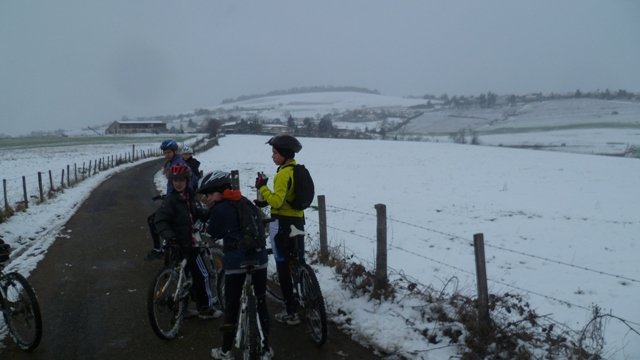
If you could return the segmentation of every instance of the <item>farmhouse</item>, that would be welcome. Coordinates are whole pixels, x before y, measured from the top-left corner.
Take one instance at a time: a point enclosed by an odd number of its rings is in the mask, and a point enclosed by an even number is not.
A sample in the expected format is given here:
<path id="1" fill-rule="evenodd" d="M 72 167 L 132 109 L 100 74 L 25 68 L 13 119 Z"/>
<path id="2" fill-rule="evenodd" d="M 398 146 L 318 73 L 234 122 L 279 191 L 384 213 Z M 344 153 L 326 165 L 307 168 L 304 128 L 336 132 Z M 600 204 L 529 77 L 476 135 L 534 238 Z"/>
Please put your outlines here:
<path id="1" fill-rule="evenodd" d="M 161 121 L 114 121 L 105 131 L 106 134 L 120 134 L 143 133 L 165 133 L 168 131 L 165 123 Z"/>

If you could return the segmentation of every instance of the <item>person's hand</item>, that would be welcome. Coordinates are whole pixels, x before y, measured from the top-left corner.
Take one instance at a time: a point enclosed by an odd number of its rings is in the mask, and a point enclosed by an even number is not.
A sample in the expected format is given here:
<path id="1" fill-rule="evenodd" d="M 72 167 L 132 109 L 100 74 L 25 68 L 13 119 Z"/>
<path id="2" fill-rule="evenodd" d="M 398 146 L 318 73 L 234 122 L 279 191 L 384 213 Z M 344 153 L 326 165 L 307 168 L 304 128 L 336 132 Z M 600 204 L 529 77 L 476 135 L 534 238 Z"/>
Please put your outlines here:
<path id="1" fill-rule="evenodd" d="M 266 186 L 268 179 L 263 173 L 258 173 L 258 174 L 255 181 L 255 185 L 256 189 L 260 189 L 262 186 Z"/>

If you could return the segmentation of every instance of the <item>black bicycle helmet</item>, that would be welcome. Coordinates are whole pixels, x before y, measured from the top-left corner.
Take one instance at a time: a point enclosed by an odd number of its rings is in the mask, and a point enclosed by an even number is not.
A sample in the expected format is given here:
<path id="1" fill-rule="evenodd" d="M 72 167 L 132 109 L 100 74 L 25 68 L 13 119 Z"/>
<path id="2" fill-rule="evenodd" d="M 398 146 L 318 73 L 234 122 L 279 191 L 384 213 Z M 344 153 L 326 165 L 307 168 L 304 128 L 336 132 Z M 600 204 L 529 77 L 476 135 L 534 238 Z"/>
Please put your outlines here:
<path id="1" fill-rule="evenodd" d="M 166 139 L 168 140 L 165 140 L 161 143 L 160 148 L 163 151 L 168 149 L 170 150 L 177 151 L 178 149 L 178 145 L 176 141 L 171 139 Z"/>
<path id="2" fill-rule="evenodd" d="M 231 177 L 228 172 L 220 171 L 215 171 L 207 174 L 200 180 L 197 192 L 199 193 L 206 194 L 216 192 L 221 192 L 225 189 L 231 187 Z"/>
<path id="3" fill-rule="evenodd" d="M 302 149 L 301 143 L 294 137 L 290 135 L 286 134 L 277 135 L 268 140 L 266 143 L 278 149 L 282 149 L 294 151 L 292 152 L 297 153 Z"/>

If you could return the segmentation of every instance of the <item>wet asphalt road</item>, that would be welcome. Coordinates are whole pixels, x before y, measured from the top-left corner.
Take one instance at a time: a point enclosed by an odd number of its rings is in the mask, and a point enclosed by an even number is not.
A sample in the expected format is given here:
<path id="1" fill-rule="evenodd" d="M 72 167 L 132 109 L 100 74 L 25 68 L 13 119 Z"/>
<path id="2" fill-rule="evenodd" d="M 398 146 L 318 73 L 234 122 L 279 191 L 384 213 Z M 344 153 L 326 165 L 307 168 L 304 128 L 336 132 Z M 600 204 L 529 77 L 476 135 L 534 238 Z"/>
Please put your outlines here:
<path id="1" fill-rule="evenodd" d="M 180 337 L 171 341 L 164 341 L 155 336 L 148 322 L 146 307 L 146 293 L 152 279 L 161 266 L 159 261 L 147 262 L 142 259 L 152 245 L 145 220 L 158 204 L 149 199 L 156 194 L 153 182 L 153 175 L 161 165 L 160 161 L 151 161 L 124 171 L 109 178 L 92 193 L 66 225 L 62 236 L 56 240 L 29 279 L 38 296 L 43 316 L 43 337 L 40 346 L 32 353 L 21 352 L 7 336 L 0 351 L 0 359 L 65 359 L 208 359 L 211 346 L 220 346 L 221 338 L 218 329 L 222 321 L 193 319 L 185 320 Z M 332 325 L 329 330 L 329 341 L 321 348 L 316 347 L 300 327 L 285 326 L 272 321 L 271 337 L 276 359 L 378 359 L 372 351 L 356 343 Z M 271 314 L 280 309 L 278 304 L 270 303 Z"/>

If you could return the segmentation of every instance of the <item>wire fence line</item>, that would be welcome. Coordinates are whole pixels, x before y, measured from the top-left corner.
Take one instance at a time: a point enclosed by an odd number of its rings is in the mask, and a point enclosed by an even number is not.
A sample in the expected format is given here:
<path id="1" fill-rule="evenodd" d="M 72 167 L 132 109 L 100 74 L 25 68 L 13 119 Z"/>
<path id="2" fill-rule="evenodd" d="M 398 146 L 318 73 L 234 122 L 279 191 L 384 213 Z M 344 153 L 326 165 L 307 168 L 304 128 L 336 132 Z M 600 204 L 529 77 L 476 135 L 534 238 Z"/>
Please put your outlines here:
<path id="1" fill-rule="evenodd" d="M 564 266 L 582 270 L 602 275 L 633 282 L 640 283 L 640 279 L 636 279 L 628 276 L 612 273 L 596 269 L 581 265 L 573 264 L 561 260 L 557 260 L 542 256 L 528 253 L 485 242 L 486 246 L 491 248 L 516 254 Z M 394 222 L 423 230 L 448 237 L 450 239 L 458 240 L 463 242 L 472 247 L 472 243 L 467 238 L 454 234 L 412 223 L 394 218 L 389 217 L 388 220 Z M 329 207 L 340 210 L 375 217 L 375 214 L 368 213 L 361 211 L 355 210 L 334 206 L 326 205 Z"/>
<path id="2" fill-rule="evenodd" d="M 559 265 L 573 268 L 579 270 L 634 282 L 640 282 L 640 280 L 626 276 L 603 271 L 584 266 L 568 263 L 560 260 L 556 260 L 533 254 L 496 245 L 486 244 L 486 246 L 491 248 L 541 260 Z M 570 301 L 512 284 L 499 280 L 487 278 L 490 282 L 525 293 L 550 300 L 558 303 L 588 311 L 593 310 L 589 307 L 574 303 Z M 448 263 L 397 245 L 390 245 L 389 247 L 396 250 L 454 270 L 461 273 L 474 277 L 476 274 L 470 271 Z M 390 221 L 433 233 L 446 236 L 449 239 L 461 240 L 466 246 L 473 246 L 473 244 L 463 237 L 455 234 L 415 224 L 402 220 L 391 218 L 386 219 Z M 375 243 L 376 239 L 369 236 L 361 235 L 352 230 L 346 230 L 326 224 L 327 228 Z M 336 206 L 326 205 L 326 207 L 340 211 L 345 212 L 369 216 L 374 218 L 378 215 L 372 213 Z M 640 327 L 640 323 L 620 318 L 628 323 Z M 429 286 L 426 284 L 422 284 L 414 278 L 414 281 L 424 286 Z M 395 269 L 391 269 L 400 275 L 402 272 Z M 306 220 L 320 225 L 319 223 L 309 219 Z M 351 249 L 353 254 L 357 253 Z"/>
<path id="3" fill-rule="evenodd" d="M 81 163 L 65 164 L 59 170 L 34 171 L 32 175 L 25 175 L 2 178 L 3 202 L 2 216 L 0 220 L 4 221 L 4 219 L 12 215 L 14 211 L 19 211 L 28 207 L 33 203 L 42 203 L 78 183 L 102 171 L 113 168 L 122 164 L 134 162 L 143 159 L 160 156 L 161 152 L 156 148 L 136 148 L 135 144 L 131 146 L 131 151 L 118 154 L 110 154 L 88 160 Z"/>

